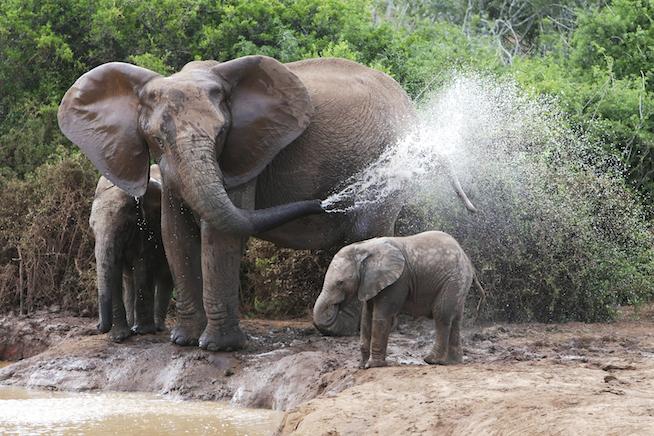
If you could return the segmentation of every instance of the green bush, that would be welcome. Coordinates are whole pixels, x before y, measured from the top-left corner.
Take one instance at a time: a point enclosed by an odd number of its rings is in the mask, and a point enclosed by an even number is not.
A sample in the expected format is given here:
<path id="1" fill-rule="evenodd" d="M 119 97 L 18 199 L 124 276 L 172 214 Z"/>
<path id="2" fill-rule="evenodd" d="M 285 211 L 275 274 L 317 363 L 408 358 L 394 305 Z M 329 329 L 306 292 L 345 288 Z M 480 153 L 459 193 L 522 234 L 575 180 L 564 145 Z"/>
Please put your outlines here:
<path id="1" fill-rule="evenodd" d="M 92 235 L 88 223 L 90 208 L 97 179 L 97 172 L 85 158 L 77 154 L 38 167 L 26 180 L 6 179 L 0 180 L 0 236 L 0 266 L 0 307 L 4 311 L 19 309 L 22 293 L 24 312 L 57 304 L 63 309 L 81 312 L 94 313 L 96 309 L 95 274 Z"/>
<path id="2" fill-rule="evenodd" d="M 260 316 L 272 318 L 291 318 L 304 317 L 310 314 L 314 303 L 321 290 L 323 277 L 336 250 L 301 250 L 281 249 L 268 242 L 253 239 L 249 241 L 242 266 L 241 309 L 246 316 Z"/>

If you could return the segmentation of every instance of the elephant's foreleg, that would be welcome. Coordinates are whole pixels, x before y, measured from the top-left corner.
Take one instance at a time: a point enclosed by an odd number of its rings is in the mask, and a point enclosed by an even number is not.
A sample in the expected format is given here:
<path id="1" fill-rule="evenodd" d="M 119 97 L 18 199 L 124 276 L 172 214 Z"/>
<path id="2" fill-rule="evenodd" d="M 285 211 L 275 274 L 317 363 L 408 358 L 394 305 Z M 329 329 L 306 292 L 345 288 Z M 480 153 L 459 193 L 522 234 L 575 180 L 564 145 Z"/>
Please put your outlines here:
<path id="1" fill-rule="evenodd" d="M 135 299 L 134 308 L 134 324 L 132 328 L 133 332 L 139 334 L 155 333 L 156 329 L 154 321 L 154 282 L 149 260 L 145 258 L 145 256 L 135 261 L 134 270 Z"/>
<path id="2" fill-rule="evenodd" d="M 158 331 L 164 331 L 166 328 L 166 319 L 173 288 L 173 283 L 171 275 L 166 263 L 166 266 L 159 269 L 155 282 L 156 282 L 155 293 L 155 325 Z"/>
<path id="3" fill-rule="evenodd" d="M 123 282 L 119 279 L 117 282 L 117 286 L 113 286 L 111 290 L 112 296 L 112 327 L 109 332 L 109 336 L 112 341 L 119 342 L 125 339 L 131 335 L 130 329 L 127 323 L 126 312 L 123 297 L 123 287 L 122 289 Z M 131 274 L 131 272 L 127 267 L 123 272 L 123 276 Z"/>
<path id="4" fill-rule="evenodd" d="M 200 347 L 213 351 L 239 349 L 245 345 L 246 337 L 240 328 L 238 311 L 239 301 L 239 281 L 240 263 L 244 245 L 243 238 L 233 235 L 220 233 L 208 224 L 203 222 L 201 227 L 202 247 L 203 300 L 207 318 L 207 325 L 199 340 Z"/>
<path id="5" fill-rule="evenodd" d="M 372 320 L 373 307 L 372 302 L 369 301 L 362 304 L 361 314 L 360 335 L 360 349 L 361 353 L 360 368 L 364 368 L 369 359 L 370 355 L 371 340 Z"/>
<path id="6" fill-rule="evenodd" d="M 171 341 L 180 345 L 196 345 L 201 334 L 206 325 L 206 321 L 202 298 L 202 281 L 200 233 L 192 212 L 172 193 L 167 192 L 164 183 L 164 191 L 162 195 L 162 237 L 167 257 L 177 292 L 176 299 L 177 322 L 171 333 Z"/>
<path id="7" fill-rule="evenodd" d="M 388 340 L 395 316 L 399 313 L 407 298 L 409 290 L 407 285 L 401 281 L 398 281 L 388 287 L 367 303 L 373 303 L 373 310 L 371 326 L 371 354 L 366 367 L 377 367 L 386 365 L 386 356 Z"/>

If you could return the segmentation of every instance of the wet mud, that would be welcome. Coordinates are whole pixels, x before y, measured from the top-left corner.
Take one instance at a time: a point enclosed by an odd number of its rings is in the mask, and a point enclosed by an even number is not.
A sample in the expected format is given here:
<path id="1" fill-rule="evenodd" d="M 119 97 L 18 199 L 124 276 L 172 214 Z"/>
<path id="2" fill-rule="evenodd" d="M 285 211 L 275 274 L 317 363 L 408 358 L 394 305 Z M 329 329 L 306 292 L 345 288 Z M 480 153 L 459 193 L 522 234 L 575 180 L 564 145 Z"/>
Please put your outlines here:
<path id="1" fill-rule="evenodd" d="M 654 312 L 626 313 L 622 320 L 611 324 L 527 324 L 474 326 L 463 329 L 464 364 L 452 366 L 428 366 L 422 361 L 432 344 L 433 322 L 402 317 L 389 342 L 389 367 L 366 370 L 358 370 L 358 337 L 321 337 L 308 320 L 288 321 L 244 320 L 243 327 L 250 338 L 247 349 L 233 353 L 215 353 L 170 345 L 166 334 L 135 336 L 120 344 L 111 343 L 105 335 L 94 334 L 93 320 L 42 313 L 28 319 L 0 318 L 1 350 L 16 350 L 18 346 L 6 338 L 31 338 L 23 344 L 21 353 L 0 355 L 0 360 L 19 355 L 31 356 L 0 369 L 0 384 L 63 391 L 128 391 L 151 392 L 178 399 L 228 401 L 237 406 L 267 408 L 286 412 L 278 434 L 473 434 L 649 434 L 654 426 Z"/>

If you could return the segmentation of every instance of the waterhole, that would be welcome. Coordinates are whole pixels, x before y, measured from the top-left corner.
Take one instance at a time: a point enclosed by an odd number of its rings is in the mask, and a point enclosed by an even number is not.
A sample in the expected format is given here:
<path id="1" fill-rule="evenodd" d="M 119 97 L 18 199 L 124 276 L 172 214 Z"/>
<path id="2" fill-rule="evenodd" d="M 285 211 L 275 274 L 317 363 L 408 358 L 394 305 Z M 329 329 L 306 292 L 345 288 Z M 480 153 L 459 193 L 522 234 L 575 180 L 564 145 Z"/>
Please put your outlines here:
<path id="1" fill-rule="evenodd" d="M 61 435 L 86 434 L 100 435 L 105 434 L 151 434 L 168 435 L 191 434 L 250 435 L 268 434 L 281 423 L 282 413 L 268 410 L 237 408 L 219 402 L 181 401 L 164 399 L 152 394 L 132 393 L 70 393 L 41 391 L 5 386 L 0 386 L 0 434 Z M 1 362 L 0 366 L 7 366 Z"/>

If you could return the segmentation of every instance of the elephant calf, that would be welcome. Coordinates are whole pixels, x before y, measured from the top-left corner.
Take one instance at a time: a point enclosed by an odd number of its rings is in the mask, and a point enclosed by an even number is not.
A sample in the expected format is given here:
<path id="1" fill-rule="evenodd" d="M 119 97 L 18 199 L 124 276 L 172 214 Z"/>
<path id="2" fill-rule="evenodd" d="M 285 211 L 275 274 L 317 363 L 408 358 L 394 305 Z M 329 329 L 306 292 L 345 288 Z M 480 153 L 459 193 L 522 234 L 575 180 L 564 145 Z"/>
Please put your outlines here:
<path id="1" fill-rule="evenodd" d="M 327 271 L 322 291 L 314 307 L 314 323 L 319 330 L 328 333 L 334 324 L 346 321 L 339 319 L 348 315 L 339 308 L 348 306 L 348 302 L 356 297 L 362 302 L 361 325 L 361 368 L 386 366 L 386 353 L 388 337 L 395 317 L 400 312 L 412 315 L 434 317 L 436 328 L 436 340 L 431 351 L 424 359 L 429 364 L 461 363 L 460 328 L 466 296 L 474 277 L 474 269 L 468 257 L 454 238 L 443 232 L 429 231 L 412 236 L 376 238 L 346 246 L 337 253 Z"/>
<path id="2" fill-rule="evenodd" d="M 103 333 L 109 332 L 110 338 L 115 341 L 120 341 L 128 337 L 132 332 L 143 334 L 165 329 L 165 320 L 173 285 L 161 238 L 161 176 L 157 164 L 150 167 L 150 177 L 145 194 L 137 199 L 102 177 L 98 180 L 89 221 L 95 237 L 95 251 L 100 320 L 97 329 Z"/>

